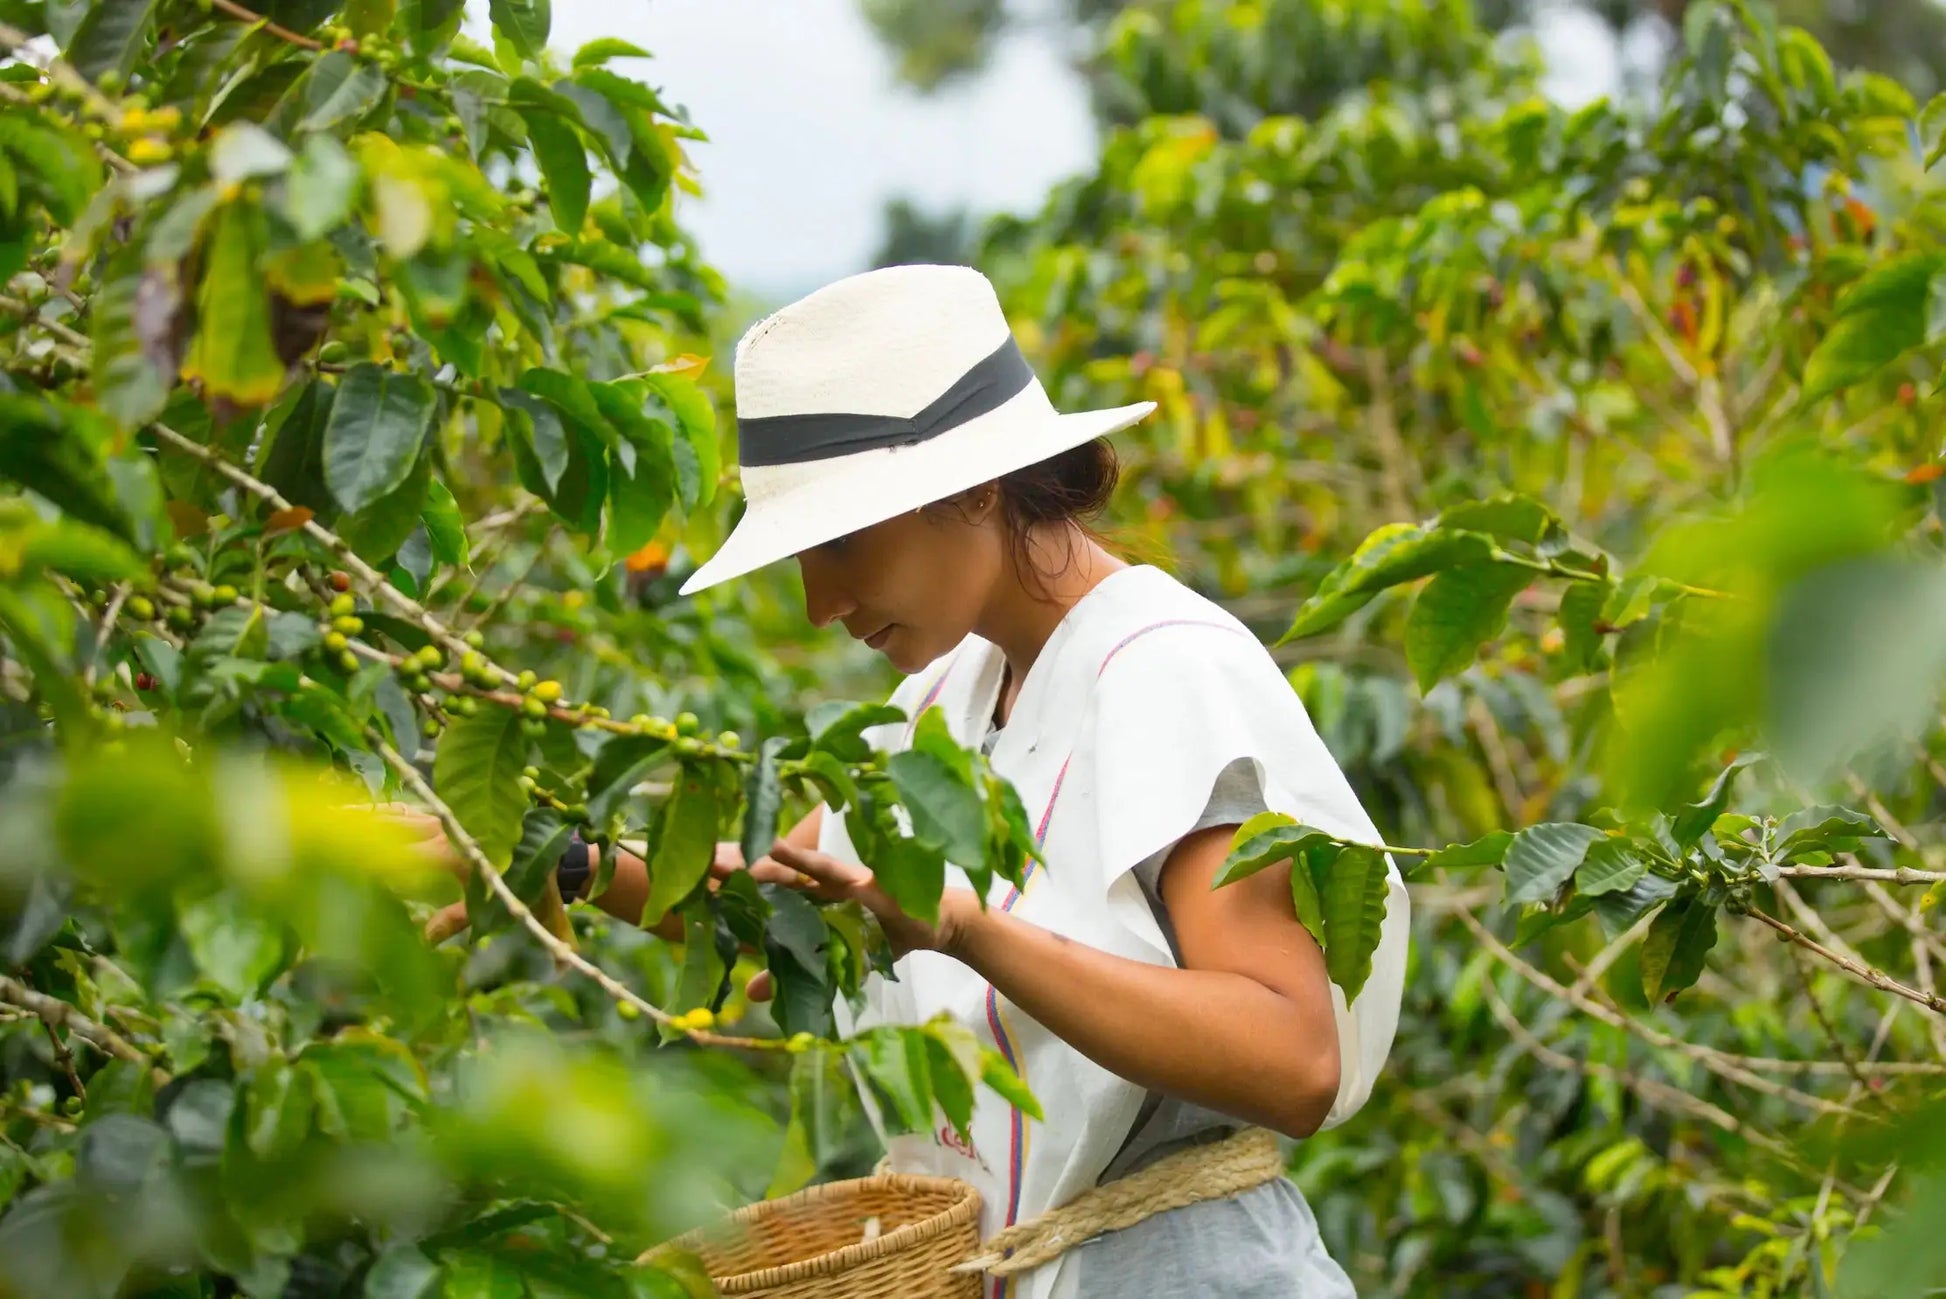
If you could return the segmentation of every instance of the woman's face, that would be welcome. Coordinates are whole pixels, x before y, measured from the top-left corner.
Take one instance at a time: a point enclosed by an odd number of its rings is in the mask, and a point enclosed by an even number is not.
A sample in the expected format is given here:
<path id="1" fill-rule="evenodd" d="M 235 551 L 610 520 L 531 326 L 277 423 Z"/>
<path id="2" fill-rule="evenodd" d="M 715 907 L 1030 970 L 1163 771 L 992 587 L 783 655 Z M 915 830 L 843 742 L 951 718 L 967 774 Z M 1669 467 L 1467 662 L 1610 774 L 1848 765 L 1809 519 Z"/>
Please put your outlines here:
<path id="1" fill-rule="evenodd" d="M 974 628 L 1004 569 L 1003 537 L 997 510 L 946 504 L 917 513 L 909 511 L 797 555 L 804 584 L 807 616 L 819 628 L 839 621 L 854 638 L 866 641 L 902 672 L 911 674 L 955 648 Z M 980 500 L 977 488 L 966 500 Z"/>

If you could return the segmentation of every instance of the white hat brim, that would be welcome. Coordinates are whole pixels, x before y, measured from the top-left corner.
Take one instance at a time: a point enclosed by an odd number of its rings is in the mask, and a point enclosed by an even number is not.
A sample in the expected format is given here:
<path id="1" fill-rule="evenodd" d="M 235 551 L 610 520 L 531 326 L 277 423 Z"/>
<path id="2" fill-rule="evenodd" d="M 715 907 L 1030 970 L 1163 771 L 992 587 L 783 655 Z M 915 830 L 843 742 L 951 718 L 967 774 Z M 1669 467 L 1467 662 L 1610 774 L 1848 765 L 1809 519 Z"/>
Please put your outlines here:
<path id="1" fill-rule="evenodd" d="M 985 415 L 922 443 L 856 453 L 817 463 L 780 492 L 759 494 L 750 480 L 762 470 L 745 469 L 746 486 L 752 486 L 749 507 L 720 548 L 682 584 L 679 593 L 686 596 L 1048 458 L 1141 421 L 1156 408 L 1154 401 L 1109 409 L 1062 414 L 1051 410 L 1038 383 Z"/>

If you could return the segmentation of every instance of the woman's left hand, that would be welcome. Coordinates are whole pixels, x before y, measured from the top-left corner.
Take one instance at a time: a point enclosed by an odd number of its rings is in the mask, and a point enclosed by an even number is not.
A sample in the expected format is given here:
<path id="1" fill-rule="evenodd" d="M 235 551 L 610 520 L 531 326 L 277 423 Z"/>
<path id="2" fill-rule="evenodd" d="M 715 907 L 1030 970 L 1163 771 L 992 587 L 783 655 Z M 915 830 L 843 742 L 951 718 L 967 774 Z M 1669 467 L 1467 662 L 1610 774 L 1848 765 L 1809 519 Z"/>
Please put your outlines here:
<path id="1" fill-rule="evenodd" d="M 750 868 L 755 879 L 804 890 L 829 901 L 856 900 L 876 917 L 896 958 L 914 950 L 954 951 L 972 914 L 978 911 L 978 898 L 968 889 L 946 889 L 942 895 L 938 920 L 930 925 L 908 914 L 878 885 L 872 871 L 814 850 L 800 848 L 780 838 L 775 842 L 768 859 Z"/>

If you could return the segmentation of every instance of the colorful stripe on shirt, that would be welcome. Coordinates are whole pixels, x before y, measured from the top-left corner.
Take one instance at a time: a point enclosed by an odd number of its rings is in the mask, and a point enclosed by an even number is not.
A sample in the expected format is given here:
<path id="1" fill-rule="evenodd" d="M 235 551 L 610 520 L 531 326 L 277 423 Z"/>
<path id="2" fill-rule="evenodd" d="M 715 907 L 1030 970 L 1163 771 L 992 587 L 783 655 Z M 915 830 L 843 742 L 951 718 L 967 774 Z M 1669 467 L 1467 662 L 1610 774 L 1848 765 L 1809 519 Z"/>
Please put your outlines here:
<path id="1" fill-rule="evenodd" d="M 1011 1115 L 1008 1206 L 1004 1226 L 1013 1226 L 1017 1221 L 1030 1134 L 1021 1111 L 1014 1106 Z M 996 989 L 989 983 L 986 999 L 987 1020 L 1002 1056 L 1025 1084 L 1026 1079 L 1017 1044 L 1006 1028 Z M 1200 619 L 1174 619 L 1161 621 L 1135 630 L 1111 648 L 1097 669 L 1097 681 L 1119 652 L 1138 638 L 1156 630 L 1178 626 L 1204 626 L 1235 631 L 1233 624 Z M 1071 751 L 1061 766 L 1035 831 L 1037 848 L 1043 843 L 1073 755 Z M 1011 888 L 1000 909 L 1010 912 L 1035 879 L 1039 862 L 1029 859 L 1020 888 Z M 991 1289 L 992 1299 L 1009 1299 L 1015 1292 L 1013 1277 L 994 1277 Z"/>

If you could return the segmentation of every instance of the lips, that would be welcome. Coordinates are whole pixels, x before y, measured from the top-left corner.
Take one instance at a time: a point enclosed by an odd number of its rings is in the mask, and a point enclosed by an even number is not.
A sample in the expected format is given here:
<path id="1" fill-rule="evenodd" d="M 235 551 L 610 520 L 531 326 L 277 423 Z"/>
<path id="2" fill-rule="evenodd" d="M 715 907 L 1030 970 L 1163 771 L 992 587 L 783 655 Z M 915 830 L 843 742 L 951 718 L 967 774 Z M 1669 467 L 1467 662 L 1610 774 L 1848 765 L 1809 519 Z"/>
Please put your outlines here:
<path id="1" fill-rule="evenodd" d="M 881 649 L 888 639 L 895 625 L 889 624 L 863 641 L 865 645 L 875 650 Z"/>

